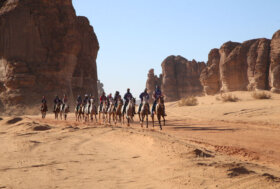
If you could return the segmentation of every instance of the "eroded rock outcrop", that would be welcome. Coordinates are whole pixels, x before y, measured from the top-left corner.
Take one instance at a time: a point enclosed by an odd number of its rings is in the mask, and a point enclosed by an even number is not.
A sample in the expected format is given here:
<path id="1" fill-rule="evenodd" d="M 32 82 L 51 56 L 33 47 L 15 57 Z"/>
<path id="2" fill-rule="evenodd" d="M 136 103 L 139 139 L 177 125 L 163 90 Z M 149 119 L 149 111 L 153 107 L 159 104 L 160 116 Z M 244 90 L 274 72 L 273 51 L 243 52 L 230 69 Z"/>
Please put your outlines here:
<path id="1" fill-rule="evenodd" d="M 98 40 L 87 18 L 76 16 L 71 0 L 58 0 L 54 1 L 36 0 L 4 0 L 0 6 L 0 91 L 0 100 L 5 108 L 16 105 L 21 106 L 31 106 L 39 103 L 41 95 L 46 95 L 50 102 L 55 94 L 61 95 L 65 93 L 72 97 L 82 93 L 92 93 L 97 96 L 97 76 L 96 59 L 99 48 Z"/>
<path id="2" fill-rule="evenodd" d="M 201 94 L 203 89 L 200 83 L 199 79 L 201 72 L 205 67 L 205 63 L 201 62 L 197 62 L 194 60 L 190 61 L 180 56 L 168 56 L 162 63 L 162 74 L 159 78 L 154 75 L 154 70 L 152 69 L 149 71 L 147 83 L 146 85 L 150 94 L 155 90 L 155 85 L 160 85 L 165 96 L 167 101 L 177 100 L 183 97 Z"/>
<path id="3" fill-rule="evenodd" d="M 271 88 L 271 91 L 279 93 L 280 91 L 280 30 L 273 35 L 271 43 L 270 58 L 269 78 L 269 84 Z"/>
<path id="4" fill-rule="evenodd" d="M 209 54 L 208 57 L 207 67 L 202 71 L 200 78 L 201 83 L 203 86 L 205 93 L 209 94 L 213 94 L 217 93 L 220 89 L 220 71 L 219 66 L 220 58 L 219 49 L 212 49 Z"/>
<path id="5" fill-rule="evenodd" d="M 159 78 L 156 74 L 155 76 L 154 69 L 150 69 L 148 73 L 148 78 L 146 82 L 146 87 L 148 91 L 148 93 L 150 96 L 150 100 L 153 98 L 151 98 L 156 86 L 161 86 L 162 80 L 162 75 L 159 76 Z"/>
<path id="6" fill-rule="evenodd" d="M 209 58 L 207 66 L 202 72 L 200 79 L 204 87 L 204 93 L 212 95 L 220 91 L 225 92 L 241 90 L 265 90 L 269 88 L 268 83 L 268 72 L 269 66 L 270 40 L 262 38 L 263 39 L 256 39 L 243 42 L 242 44 L 233 42 L 228 42 L 222 45 L 222 46 L 219 50 L 213 49 L 209 54 Z"/>

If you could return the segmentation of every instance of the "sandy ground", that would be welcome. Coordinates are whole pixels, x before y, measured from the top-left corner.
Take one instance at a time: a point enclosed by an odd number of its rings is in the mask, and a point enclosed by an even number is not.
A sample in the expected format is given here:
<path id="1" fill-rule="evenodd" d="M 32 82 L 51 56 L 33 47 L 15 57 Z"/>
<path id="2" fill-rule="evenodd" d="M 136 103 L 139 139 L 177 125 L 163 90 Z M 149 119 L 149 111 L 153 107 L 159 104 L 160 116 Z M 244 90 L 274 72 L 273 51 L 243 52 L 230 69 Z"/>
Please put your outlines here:
<path id="1" fill-rule="evenodd" d="M 271 100 L 254 100 L 249 92 L 235 92 L 234 94 L 240 98 L 240 102 L 226 103 L 217 100 L 217 96 L 198 97 L 199 105 L 191 107 L 178 107 L 177 103 L 167 103 L 166 107 L 168 115 L 166 125 L 161 132 L 157 125 L 153 129 L 150 122 L 148 129 L 139 127 L 138 118 L 130 128 L 125 125 L 104 125 L 76 122 L 73 114 L 69 115 L 68 121 L 54 120 L 52 115 L 48 115 L 44 121 L 38 116 L 2 117 L 0 124 L 0 188 L 40 189 L 49 188 L 201 188 L 280 188 L 280 95 L 273 95 Z"/>

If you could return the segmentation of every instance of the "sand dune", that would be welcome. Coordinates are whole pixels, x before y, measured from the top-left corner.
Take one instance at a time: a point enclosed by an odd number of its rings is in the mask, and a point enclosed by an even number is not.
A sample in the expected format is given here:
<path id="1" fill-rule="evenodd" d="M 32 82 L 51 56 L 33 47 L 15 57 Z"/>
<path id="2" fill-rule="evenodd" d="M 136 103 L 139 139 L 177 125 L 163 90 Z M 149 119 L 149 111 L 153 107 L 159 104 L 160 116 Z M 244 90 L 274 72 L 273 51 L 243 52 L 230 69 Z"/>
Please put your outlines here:
<path id="1" fill-rule="evenodd" d="M 199 105 L 192 107 L 178 107 L 176 103 L 167 103 L 167 109 L 168 119 L 163 131 L 159 131 L 158 127 L 145 129 L 140 128 L 137 120 L 130 128 L 125 125 L 110 126 L 98 125 L 92 123 L 77 123 L 71 113 L 68 121 L 57 121 L 53 119 L 53 115 L 48 115 L 47 120 L 41 120 L 39 116 L 3 117 L 0 121 L 0 141 L 1 145 L 0 164 L 0 188 L 89 188 L 280 188 L 280 128 L 279 124 L 280 116 L 280 95 L 274 95 L 272 100 L 253 100 L 248 92 L 238 92 L 234 94 L 241 98 L 241 101 L 234 103 L 226 103 L 216 100 L 216 96 L 204 97 L 198 97 Z"/>

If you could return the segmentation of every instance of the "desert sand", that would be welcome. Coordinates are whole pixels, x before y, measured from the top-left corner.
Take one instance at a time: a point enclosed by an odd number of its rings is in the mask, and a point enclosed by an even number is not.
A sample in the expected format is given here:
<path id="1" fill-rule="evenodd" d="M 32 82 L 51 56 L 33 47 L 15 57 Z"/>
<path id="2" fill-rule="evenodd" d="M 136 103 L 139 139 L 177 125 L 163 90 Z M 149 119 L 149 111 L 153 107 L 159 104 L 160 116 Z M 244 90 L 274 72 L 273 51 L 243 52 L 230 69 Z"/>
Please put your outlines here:
<path id="1" fill-rule="evenodd" d="M 233 92 L 241 100 L 237 102 L 223 102 L 218 99 L 220 95 L 199 97 L 197 106 L 178 107 L 177 102 L 166 103 L 166 108 L 168 116 L 166 124 L 161 132 L 157 124 L 154 129 L 149 122 L 149 128 L 141 128 L 137 117 L 130 127 L 123 125 L 103 125 L 92 123 L 75 122 L 74 114 L 70 114 L 68 121 L 54 120 L 53 114 L 48 114 L 46 119 L 42 120 L 39 116 L 28 116 L 12 117 L 2 116 L 0 123 L 0 141 L 1 145 L 0 158 L 0 188 L 10 189 L 19 188 L 23 189 L 68 188 L 196 188 L 280 188 L 280 95 L 272 94 L 272 99 L 264 100 L 253 99 L 250 92 Z"/>

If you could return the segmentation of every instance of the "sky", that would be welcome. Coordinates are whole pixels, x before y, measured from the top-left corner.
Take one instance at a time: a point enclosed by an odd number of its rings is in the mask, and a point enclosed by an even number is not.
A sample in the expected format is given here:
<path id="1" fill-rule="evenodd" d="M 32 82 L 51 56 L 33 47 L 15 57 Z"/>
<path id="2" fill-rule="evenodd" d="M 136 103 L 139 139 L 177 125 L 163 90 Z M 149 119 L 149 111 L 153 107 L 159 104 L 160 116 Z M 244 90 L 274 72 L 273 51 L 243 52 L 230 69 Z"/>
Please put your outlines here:
<path id="1" fill-rule="evenodd" d="M 213 48 L 219 48 L 224 42 L 231 41 L 241 42 L 255 38 L 271 38 L 273 34 L 280 29 L 280 0 L 160 0 L 73 0 L 74 7 L 77 15 L 87 17 L 93 27 L 99 41 L 100 47 L 97 60 L 98 77 L 104 85 L 106 93 L 115 93 L 116 89 L 123 95 L 128 87 L 130 88 L 133 95 L 138 97 L 145 87 L 148 71 L 154 67 L 156 75 L 161 73 L 161 64 L 164 59 L 171 55 L 180 55 L 190 60 L 194 59 L 198 61 L 203 61 L 207 62 L 208 53 Z"/>

